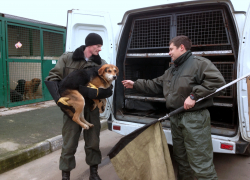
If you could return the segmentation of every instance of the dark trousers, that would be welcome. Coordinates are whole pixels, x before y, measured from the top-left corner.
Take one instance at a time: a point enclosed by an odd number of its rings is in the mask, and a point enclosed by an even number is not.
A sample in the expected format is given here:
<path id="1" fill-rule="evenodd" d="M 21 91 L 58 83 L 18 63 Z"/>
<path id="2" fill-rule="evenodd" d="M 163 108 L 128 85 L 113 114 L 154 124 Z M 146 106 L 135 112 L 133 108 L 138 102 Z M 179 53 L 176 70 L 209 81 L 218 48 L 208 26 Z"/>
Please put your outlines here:
<path id="1" fill-rule="evenodd" d="M 211 135 L 210 115 L 208 109 L 191 112 L 186 112 L 178 114 L 170 118 L 171 124 L 171 129 L 173 144 L 173 150 L 174 158 L 178 165 L 178 180 L 193 180 L 195 176 L 199 180 L 218 180 L 217 176 L 213 162 L 213 149 Z"/>
<path id="2" fill-rule="evenodd" d="M 75 159 L 75 155 L 78 144 L 79 139 L 82 129 L 83 128 L 68 117 L 68 116 L 64 114 L 63 121 L 63 126 L 62 130 L 63 142 L 62 150 L 60 160 L 59 169 L 62 170 L 66 171 L 70 171 L 75 168 L 76 164 Z M 89 129 L 90 130 L 85 130 L 83 131 L 83 135 L 85 142 L 86 163 L 91 166 L 92 165 L 100 164 L 102 158 L 101 153 L 99 147 L 100 137 L 99 139 L 101 126 L 100 122 L 99 111 L 98 107 L 94 110 L 90 112 L 90 106 L 86 105 L 84 109 L 84 115 L 86 120 L 91 123 L 95 126 Z"/>

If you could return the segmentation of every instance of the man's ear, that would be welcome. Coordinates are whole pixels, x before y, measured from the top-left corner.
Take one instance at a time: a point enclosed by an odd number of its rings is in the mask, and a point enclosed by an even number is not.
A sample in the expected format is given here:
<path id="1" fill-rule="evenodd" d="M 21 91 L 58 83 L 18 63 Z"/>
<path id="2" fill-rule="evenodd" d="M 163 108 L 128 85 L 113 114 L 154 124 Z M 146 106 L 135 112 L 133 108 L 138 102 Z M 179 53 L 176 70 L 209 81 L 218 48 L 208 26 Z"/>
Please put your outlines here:
<path id="1" fill-rule="evenodd" d="M 186 49 L 184 45 L 182 44 L 181 43 L 180 47 L 182 51 L 186 51 Z"/>

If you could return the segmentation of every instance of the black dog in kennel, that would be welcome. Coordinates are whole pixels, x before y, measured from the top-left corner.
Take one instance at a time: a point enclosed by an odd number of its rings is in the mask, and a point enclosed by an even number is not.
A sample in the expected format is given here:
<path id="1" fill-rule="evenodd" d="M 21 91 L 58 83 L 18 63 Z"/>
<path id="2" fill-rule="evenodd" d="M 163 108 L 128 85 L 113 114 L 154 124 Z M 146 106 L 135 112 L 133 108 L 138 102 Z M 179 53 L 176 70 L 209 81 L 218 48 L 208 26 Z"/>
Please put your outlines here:
<path id="1" fill-rule="evenodd" d="M 22 101 L 23 99 L 24 91 L 25 87 L 25 83 L 26 81 L 24 79 L 20 79 L 19 81 L 18 79 L 18 83 L 15 89 L 15 90 L 10 89 L 10 98 L 11 102 L 15 102 Z"/>

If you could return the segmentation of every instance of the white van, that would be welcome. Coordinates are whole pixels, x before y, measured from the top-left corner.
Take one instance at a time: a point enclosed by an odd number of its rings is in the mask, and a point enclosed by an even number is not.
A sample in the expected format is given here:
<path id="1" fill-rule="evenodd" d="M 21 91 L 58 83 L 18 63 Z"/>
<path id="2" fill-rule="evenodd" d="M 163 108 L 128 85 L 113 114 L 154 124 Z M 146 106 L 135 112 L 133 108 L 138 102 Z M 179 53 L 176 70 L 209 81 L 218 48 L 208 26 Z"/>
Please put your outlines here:
<path id="1" fill-rule="evenodd" d="M 165 107 L 165 99 L 161 96 L 153 97 L 138 92 L 132 89 L 124 89 L 121 81 L 125 79 L 135 80 L 140 79 L 152 79 L 162 75 L 167 68 L 171 65 L 171 59 L 169 55 L 168 43 L 174 37 L 178 35 L 187 35 L 192 41 L 192 51 L 194 55 L 206 57 L 213 62 L 220 71 L 228 83 L 250 72 L 250 12 L 235 11 L 233 6 L 230 0 L 202 0 L 162 5 L 151 7 L 127 11 L 119 25 L 119 31 L 114 41 L 110 17 L 108 13 L 73 10 L 68 11 L 66 51 L 73 51 L 83 43 L 86 36 L 89 32 L 95 32 L 99 34 L 103 37 L 104 43 L 100 56 L 109 63 L 116 64 L 120 70 L 120 74 L 115 83 L 114 94 L 109 100 L 106 110 L 101 116 L 108 119 L 108 124 L 109 130 L 126 135 L 147 123 L 164 116 L 169 112 Z M 211 115 L 211 129 L 214 152 L 225 153 L 250 155 L 250 121 L 249 117 L 250 101 L 250 81 L 247 79 L 227 88 L 225 95 L 214 98 L 214 105 L 208 108 Z M 172 144 L 170 121 L 162 122 L 163 127 L 168 143 Z"/>

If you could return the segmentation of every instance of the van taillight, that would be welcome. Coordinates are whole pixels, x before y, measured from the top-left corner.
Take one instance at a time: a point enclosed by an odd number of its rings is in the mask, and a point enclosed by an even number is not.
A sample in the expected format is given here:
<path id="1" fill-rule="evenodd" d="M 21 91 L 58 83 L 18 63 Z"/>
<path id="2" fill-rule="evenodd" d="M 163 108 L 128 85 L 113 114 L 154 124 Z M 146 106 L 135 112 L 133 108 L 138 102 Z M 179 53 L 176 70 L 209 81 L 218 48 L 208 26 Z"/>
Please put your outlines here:
<path id="1" fill-rule="evenodd" d="M 233 150 L 233 145 L 225 144 L 221 144 L 221 149 Z"/>
<path id="2" fill-rule="evenodd" d="M 113 130 L 120 130 L 122 128 L 120 126 L 114 125 L 113 126 Z"/>

